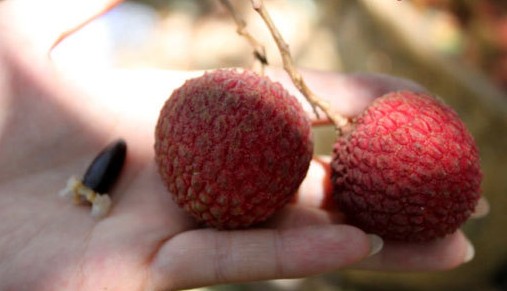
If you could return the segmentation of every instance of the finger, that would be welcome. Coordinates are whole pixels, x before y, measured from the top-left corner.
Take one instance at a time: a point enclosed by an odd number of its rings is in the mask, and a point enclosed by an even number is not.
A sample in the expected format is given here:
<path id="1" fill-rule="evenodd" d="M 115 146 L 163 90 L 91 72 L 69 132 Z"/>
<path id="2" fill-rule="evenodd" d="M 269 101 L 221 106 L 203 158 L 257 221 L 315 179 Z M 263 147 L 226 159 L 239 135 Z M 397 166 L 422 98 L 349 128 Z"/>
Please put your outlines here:
<path id="1" fill-rule="evenodd" d="M 356 228 L 343 225 L 329 226 L 313 226 L 282 230 L 262 229 L 243 231 L 220 231 L 208 229 L 203 229 L 181 234 L 168 241 L 160 250 L 153 261 L 151 282 L 154 289 L 181 289 L 215 284 L 261 280 L 276 278 L 289 278 L 306 276 L 331 271 L 351 264 L 360 260 L 368 255 L 372 248 L 376 251 L 381 248 L 381 241 L 376 237 L 368 236 Z"/>
<path id="2" fill-rule="evenodd" d="M 278 211 L 264 223 L 259 226 L 263 227 L 281 229 L 285 229 L 317 225 L 343 224 L 345 220 L 343 214 L 339 212 L 332 212 L 314 207 L 310 207 L 303 205 L 291 204 Z"/>
<path id="3" fill-rule="evenodd" d="M 481 197 L 478 202 L 473 213 L 472 212 L 471 218 L 482 218 L 486 216 L 489 212 L 490 211 L 490 207 L 489 203 L 485 197 Z"/>
<path id="4" fill-rule="evenodd" d="M 333 200 L 332 195 L 331 173 L 330 162 L 332 157 L 323 155 L 321 156 L 315 156 L 310 163 L 309 169 L 305 178 L 301 184 L 295 198 L 295 203 L 311 207 L 314 207 L 324 209 L 331 211 L 338 210 Z"/>
<path id="5" fill-rule="evenodd" d="M 109 10 L 115 5 L 121 2 L 121 0 L 96 0 L 78 1 L 56 0 L 43 1 L 21 0 L 15 1 L 6 1 L 0 8 L 0 18 L 13 33 L 12 37 L 21 37 L 24 45 L 28 45 L 32 48 L 43 52 L 47 52 L 59 41 L 65 36 L 94 18 Z"/>
<path id="6" fill-rule="evenodd" d="M 386 241 L 381 252 L 373 256 L 366 259 L 355 266 L 354 268 L 371 270 L 394 271 L 429 271 L 446 270 L 454 268 L 473 259 L 474 253 L 474 249 L 472 245 L 460 230 L 444 238 L 425 243 L 410 243 L 392 242 Z"/>

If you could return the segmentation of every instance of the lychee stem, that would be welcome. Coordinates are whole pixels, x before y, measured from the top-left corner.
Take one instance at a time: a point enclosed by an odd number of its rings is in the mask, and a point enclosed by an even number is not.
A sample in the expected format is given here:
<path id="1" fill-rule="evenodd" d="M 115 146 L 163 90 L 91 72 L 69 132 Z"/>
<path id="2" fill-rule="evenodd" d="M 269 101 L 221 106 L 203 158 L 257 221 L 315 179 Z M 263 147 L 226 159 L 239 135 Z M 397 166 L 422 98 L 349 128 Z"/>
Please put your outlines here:
<path id="1" fill-rule="evenodd" d="M 254 9 L 261 17 L 267 26 L 276 43 L 281 55 L 284 69 L 288 74 L 296 87 L 303 95 L 311 105 L 317 117 L 319 116 L 317 108 L 321 109 L 332 122 L 335 126 L 340 136 L 342 129 L 349 121 L 348 119 L 337 113 L 332 111 L 329 103 L 318 97 L 309 88 L 301 75 L 297 70 L 292 59 L 290 52 L 289 47 L 274 24 L 268 12 L 263 3 L 263 0 L 250 0 Z"/>
<path id="2" fill-rule="evenodd" d="M 237 12 L 234 7 L 229 0 L 220 0 L 224 7 L 226 8 L 233 18 L 236 24 L 237 30 L 236 29 L 237 34 L 245 38 L 249 43 L 253 47 L 254 51 L 253 53 L 255 58 L 260 64 L 261 75 L 265 73 L 264 72 L 265 67 L 268 63 L 265 47 L 258 41 L 248 32 L 246 28 L 247 24 L 246 23 Z"/>

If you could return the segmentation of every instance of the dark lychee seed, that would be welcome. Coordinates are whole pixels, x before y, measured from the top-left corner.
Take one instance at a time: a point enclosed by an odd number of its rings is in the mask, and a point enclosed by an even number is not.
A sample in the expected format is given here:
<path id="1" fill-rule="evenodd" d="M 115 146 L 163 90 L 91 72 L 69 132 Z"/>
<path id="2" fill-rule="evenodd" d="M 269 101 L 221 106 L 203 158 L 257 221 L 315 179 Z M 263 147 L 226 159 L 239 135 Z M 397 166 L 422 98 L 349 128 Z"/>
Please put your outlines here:
<path id="1" fill-rule="evenodd" d="M 100 194 L 108 192 L 118 178 L 124 164 L 127 150 L 126 142 L 121 139 L 112 143 L 102 150 L 92 162 L 85 173 L 82 180 L 83 185 Z"/>
<path id="2" fill-rule="evenodd" d="M 410 241 L 424 241 L 444 236 L 453 232 L 466 221 L 473 211 L 480 196 L 480 188 L 481 176 L 478 150 L 472 137 L 454 111 L 431 96 L 409 92 L 396 92 L 379 98 L 361 115 L 356 119 L 353 130 L 338 139 L 334 147 L 333 170 L 334 196 L 340 208 L 351 222 L 368 232 L 375 233 L 387 239 Z"/>
<path id="3" fill-rule="evenodd" d="M 232 228 L 245 227 L 264 220 L 290 200 L 306 174 L 313 151 L 310 123 L 297 100 L 286 92 L 280 85 L 249 71 L 242 73 L 230 70 L 217 70 L 187 82 L 173 93 L 162 109 L 156 129 L 155 153 L 160 173 L 165 184 L 177 203 L 199 220 L 218 228 Z"/>

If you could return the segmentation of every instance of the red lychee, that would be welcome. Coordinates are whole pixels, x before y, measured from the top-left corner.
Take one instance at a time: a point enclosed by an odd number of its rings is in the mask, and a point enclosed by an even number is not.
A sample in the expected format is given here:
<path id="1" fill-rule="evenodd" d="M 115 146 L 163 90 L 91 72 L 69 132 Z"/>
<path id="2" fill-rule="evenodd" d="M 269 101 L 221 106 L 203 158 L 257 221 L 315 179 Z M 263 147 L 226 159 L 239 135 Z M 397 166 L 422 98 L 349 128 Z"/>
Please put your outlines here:
<path id="1" fill-rule="evenodd" d="M 426 241 L 452 233 L 466 221 L 474 210 L 480 196 L 481 175 L 478 150 L 472 137 L 454 110 L 430 95 L 405 91 L 400 91 L 387 94 L 377 99 L 360 115 L 353 122 L 351 128 L 335 142 L 332 166 L 332 177 L 335 199 L 351 224 L 355 225 L 370 233 L 375 233 L 386 239 L 405 241 Z"/>
<path id="2" fill-rule="evenodd" d="M 312 155 L 311 124 L 298 101 L 280 85 L 250 71 L 240 72 L 222 69 L 207 73 L 200 77 L 189 80 L 182 86 L 174 91 L 161 110 L 155 134 L 155 145 L 156 161 L 163 181 L 177 203 L 201 222 L 220 229 L 243 228 L 265 220 L 290 200 L 306 175 Z"/>

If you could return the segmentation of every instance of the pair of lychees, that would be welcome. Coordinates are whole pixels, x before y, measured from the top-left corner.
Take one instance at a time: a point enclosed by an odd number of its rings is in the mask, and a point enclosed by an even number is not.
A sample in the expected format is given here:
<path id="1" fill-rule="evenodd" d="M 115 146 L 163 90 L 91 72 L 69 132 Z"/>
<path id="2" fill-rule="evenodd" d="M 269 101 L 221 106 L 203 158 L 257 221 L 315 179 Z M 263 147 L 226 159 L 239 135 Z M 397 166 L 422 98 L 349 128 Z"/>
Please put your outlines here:
<path id="1" fill-rule="evenodd" d="M 296 99 L 279 84 L 250 71 L 216 70 L 188 81 L 174 92 L 162 108 L 156 129 L 155 154 L 161 176 L 167 188 L 177 203 L 201 222 L 220 229 L 244 228 L 266 220 L 291 200 L 306 175 L 313 154 L 312 131 L 310 119 Z M 400 91 L 380 96 L 361 114 L 352 120 L 351 126 L 338 137 L 334 147 L 332 166 L 333 195 L 338 207 L 346 216 L 349 223 L 388 239 L 411 241 L 426 241 L 451 233 L 467 220 L 479 199 L 481 177 L 478 151 L 473 139 L 458 116 L 452 109 L 428 94 Z"/>

